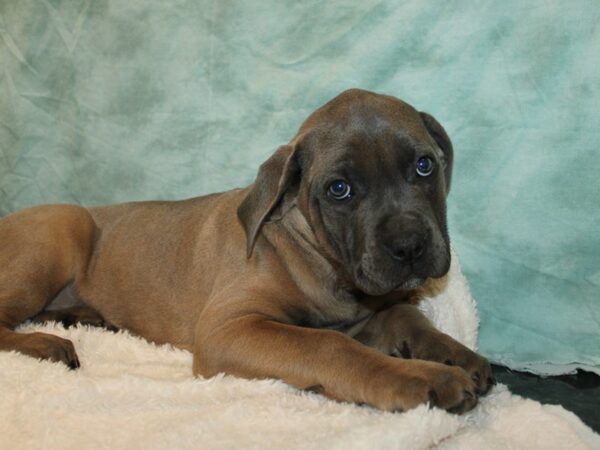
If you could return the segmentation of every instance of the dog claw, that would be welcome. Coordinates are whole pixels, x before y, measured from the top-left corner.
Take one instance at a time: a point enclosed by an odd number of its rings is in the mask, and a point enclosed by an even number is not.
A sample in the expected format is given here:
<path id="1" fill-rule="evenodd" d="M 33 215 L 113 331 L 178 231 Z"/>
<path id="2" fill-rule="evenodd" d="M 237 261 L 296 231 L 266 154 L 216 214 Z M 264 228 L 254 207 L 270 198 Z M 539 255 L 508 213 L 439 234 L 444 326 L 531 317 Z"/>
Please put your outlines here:
<path id="1" fill-rule="evenodd" d="M 71 370 L 75 370 L 79 368 L 80 368 L 80 363 L 78 359 L 74 359 L 74 360 L 69 361 L 68 366 Z"/>
<path id="2" fill-rule="evenodd" d="M 462 414 L 471 410 L 477 405 L 478 401 L 477 396 L 473 393 L 469 391 L 465 390 L 464 392 L 464 400 L 457 405 L 453 407 L 448 409 L 448 412 L 454 414 Z"/>
<path id="3" fill-rule="evenodd" d="M 439 398 L 435 390 L 431 389 L 428 393 L 429 401 L 430 405 L 435 406 L 437 406 L 439 402 Z"/>

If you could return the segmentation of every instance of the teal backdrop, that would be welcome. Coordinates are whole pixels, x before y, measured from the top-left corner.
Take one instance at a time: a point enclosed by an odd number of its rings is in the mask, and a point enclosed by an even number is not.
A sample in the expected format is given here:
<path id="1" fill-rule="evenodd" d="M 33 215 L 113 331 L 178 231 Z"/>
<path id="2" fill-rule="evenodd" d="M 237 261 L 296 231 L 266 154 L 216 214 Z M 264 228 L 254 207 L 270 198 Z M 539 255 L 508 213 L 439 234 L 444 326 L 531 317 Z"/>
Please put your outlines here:
<path id="1" fill-rule="evenodd" d="M 495 361 L 550 374 L 582 366 L 600 373 L 600 157 L 600 2 L 596 0 L 414 1 L 170 0 L 0 0 L 0 215 L 31 205 L 59 202 L 93 205 L 134 200 L 183 198 L 250 184 L 260 163 L 279 145 L 288 141 L 306 114 L 347 87 L 358 87 L 395 95 L 434 115 L 446 127 L 454 143 L 456 155 L 455 177 L 449 201 L 450 232 L 481 311 L 480 350 Z"/>

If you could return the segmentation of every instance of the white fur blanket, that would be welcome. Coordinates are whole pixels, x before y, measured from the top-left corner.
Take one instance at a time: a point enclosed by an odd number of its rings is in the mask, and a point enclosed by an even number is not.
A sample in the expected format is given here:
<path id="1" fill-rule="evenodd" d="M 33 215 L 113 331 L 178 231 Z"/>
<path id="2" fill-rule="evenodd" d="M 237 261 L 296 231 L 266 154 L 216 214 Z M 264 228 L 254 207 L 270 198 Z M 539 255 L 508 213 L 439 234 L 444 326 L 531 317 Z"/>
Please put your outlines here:
<path id="1" fill-rule="evenodd" d="M 499 385 L 469 414 L 458 416 L 423 406 L 405 413 L 384 413 L 368 407 L 337 403 L 312 393 L 301 392 L 275 380 L 250 381 L 222 375 L 208 380 L 192 378 L 191 372 L 192 354 L 166 346 L 156 346 L 125 332 L 113 333 L 98 329 L 83 327 L 68 329 L 52 324 L 42 327 L 25 326 L 22 331 L 45 330 L 74 341 L 82 366 L 78 371 L 69 371 L 64 365 L 38 361 L 15 353 L 0 353 L 0 449 L 249 449 L 258 448 L 287 449 L 416 449 L 437 447 L 445 449 L 561 449 L 600 448 L 600 439 L 573 414 L 558 406 L 543 405 L 511 394 L 505 386 Z M 447 288 L 442 294 L 425 302 L 422 307 L 437 326 L 471 347 L 475 346 L 478 321 L 475 308 L 466 282 L 457 263 L 453 263 Z"/>

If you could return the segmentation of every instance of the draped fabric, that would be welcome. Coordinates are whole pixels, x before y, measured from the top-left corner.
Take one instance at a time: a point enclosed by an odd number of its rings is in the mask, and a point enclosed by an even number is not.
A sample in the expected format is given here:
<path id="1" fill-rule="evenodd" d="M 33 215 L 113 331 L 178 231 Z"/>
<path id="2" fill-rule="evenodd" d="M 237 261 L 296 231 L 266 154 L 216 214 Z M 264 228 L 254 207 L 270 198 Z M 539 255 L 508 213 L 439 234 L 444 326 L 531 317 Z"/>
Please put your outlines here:
<path id="1" fill-rule="evenodd" d="M 177 199 L 245 185 L 253 180 L 258 165 L 281 144 L 289 141 L 304 116 L 345 88 L 358 87 L 395 95 L 434 115 L 445 126 L 456 147 L 455 175 L 449 201 L 450 233 L 478 302 L 481 317 L 480 350 L 495 361 L 550 374 L 583 367 L 600 372 L 600 205 L 599 201 L 600 5 L 596 0 L 555 1 L 394 1 L 188 0 L 162 1 L 128 0 L 0 0 L 0 215 L 39 203 L 70 202 L 89 205 L 148 199 Z"/>

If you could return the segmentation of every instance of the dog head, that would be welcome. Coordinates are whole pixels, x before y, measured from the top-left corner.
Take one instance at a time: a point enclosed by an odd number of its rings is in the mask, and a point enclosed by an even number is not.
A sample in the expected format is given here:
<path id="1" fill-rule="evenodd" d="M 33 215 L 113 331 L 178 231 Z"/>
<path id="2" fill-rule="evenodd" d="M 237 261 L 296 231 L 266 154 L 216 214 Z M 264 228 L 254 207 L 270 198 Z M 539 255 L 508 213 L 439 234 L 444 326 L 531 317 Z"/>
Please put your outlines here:
<path id="1" fill-rule="evenodd" d="M 432 117 L 393 97 L 354 89 L 342 93 L 308 117 L 293 140 L 280 148 L 261 166 L 256 180 L 237 212 L 246 232 L 249 257 L 262 225 L 283 198 L 292 198 L 309 224 L 324 255 L 358 290 L 370 295 L 382 295 L 397 289 L 414 289 L 427 278 L 437 278 L 446 274 L 450 264 L 449 241 L 446 222 L 446 198 L 450 188 L 453 154 L 452 145 L 442 126 Z"/>

